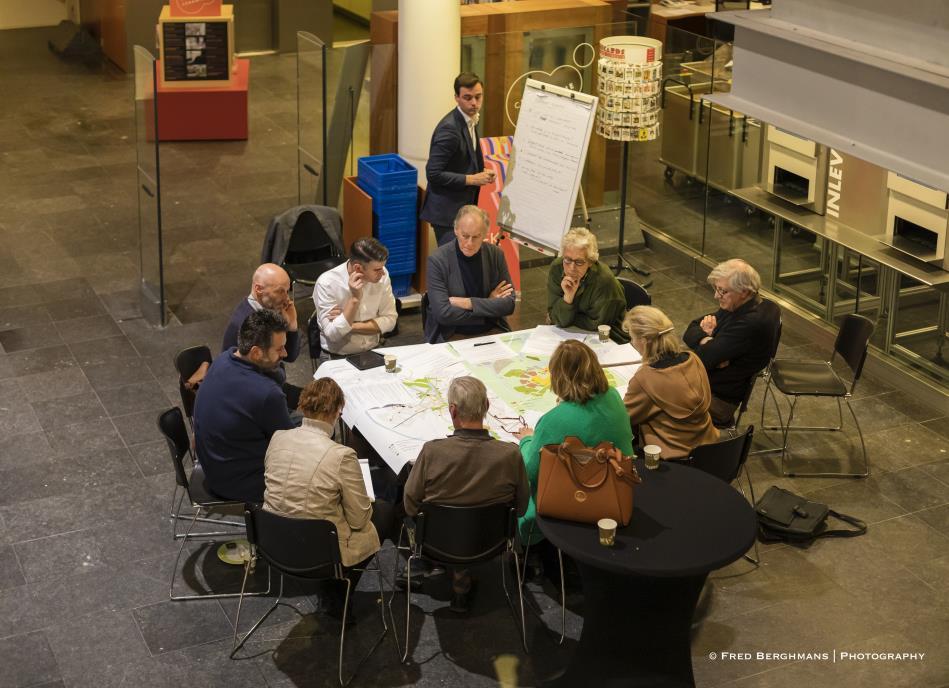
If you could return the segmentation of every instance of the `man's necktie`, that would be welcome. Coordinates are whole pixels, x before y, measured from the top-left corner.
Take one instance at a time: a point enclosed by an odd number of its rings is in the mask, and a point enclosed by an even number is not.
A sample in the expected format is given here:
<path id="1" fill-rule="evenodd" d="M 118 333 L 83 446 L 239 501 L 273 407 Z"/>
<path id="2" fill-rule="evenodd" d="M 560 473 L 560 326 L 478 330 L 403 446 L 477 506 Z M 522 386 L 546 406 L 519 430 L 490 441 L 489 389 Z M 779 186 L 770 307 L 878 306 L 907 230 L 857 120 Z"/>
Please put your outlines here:
<path id="1" fill-rule="evenodd" d="M 479 121 L 480 117 L 480 113 L 476 113 L 470 120 L 468 124 L 468 129 L 473 149 L 477 149 L 477 144 L 476 127 Z"/>

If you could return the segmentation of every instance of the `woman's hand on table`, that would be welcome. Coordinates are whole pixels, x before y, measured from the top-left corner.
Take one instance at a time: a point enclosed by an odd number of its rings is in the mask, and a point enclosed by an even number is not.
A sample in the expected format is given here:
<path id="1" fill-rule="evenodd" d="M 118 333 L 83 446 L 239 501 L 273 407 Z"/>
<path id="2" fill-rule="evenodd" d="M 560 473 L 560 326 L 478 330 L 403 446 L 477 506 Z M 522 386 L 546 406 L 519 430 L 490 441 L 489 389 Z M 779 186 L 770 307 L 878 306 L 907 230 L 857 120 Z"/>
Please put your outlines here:
<path id="1" fill-rule="evenodd" d="M 525 425 L 520 428 L 512 434 L 520 440 L 523 440 L 524 438 L 531 437 L 534 433 L 534 429 L 529 427 Z"/>

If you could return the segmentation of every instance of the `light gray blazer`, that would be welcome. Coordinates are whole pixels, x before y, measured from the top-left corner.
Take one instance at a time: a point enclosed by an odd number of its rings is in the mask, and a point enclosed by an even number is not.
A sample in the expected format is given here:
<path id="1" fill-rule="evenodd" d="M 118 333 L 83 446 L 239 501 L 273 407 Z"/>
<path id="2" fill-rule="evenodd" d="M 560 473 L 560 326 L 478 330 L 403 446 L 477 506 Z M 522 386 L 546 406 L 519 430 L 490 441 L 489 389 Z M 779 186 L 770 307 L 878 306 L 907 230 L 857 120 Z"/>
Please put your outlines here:
<path id="1" fill-rule="evenodd" d="M 441 343 L 453 335 L 456 327 L 460 325 L 484 325 L 486 330 L 496 326 L 504 330 L 510 329 L 505 319 L 515 309 L 515 294 L 502 298 L 472 298 L 473 310 L 469 311 L 451 305 L 449 301 L 450 296 L 467 297 L 456 252 L 457 240 L 452 240 L 428 256 L 427 263 L 427 291 L 429 303 L 424 330 L 425 340 L 430 343 Z M 489 292 L 502 281 L 512 282 L 502 250 L 487 242 L 482 245 L 483 283 Z"/>

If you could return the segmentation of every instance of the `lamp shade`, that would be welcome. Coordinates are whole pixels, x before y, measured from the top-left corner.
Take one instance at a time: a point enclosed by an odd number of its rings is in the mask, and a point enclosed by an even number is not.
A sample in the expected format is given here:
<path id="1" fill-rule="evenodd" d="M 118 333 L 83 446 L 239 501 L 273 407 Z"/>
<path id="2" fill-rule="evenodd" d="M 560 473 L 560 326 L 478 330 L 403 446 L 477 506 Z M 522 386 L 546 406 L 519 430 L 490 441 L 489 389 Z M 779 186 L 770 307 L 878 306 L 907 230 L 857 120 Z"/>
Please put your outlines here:
<path id="1" fill-rule="evenodd" d="M 609 140 L 622 141 L 654 141 L 659 135 L 659 96 L 662 71 L 662 42 L 653 39 L 634 36 L 615 36 L 600 40 L 597 74 L 599 99 L 595 125 L 596 133 Z"/>

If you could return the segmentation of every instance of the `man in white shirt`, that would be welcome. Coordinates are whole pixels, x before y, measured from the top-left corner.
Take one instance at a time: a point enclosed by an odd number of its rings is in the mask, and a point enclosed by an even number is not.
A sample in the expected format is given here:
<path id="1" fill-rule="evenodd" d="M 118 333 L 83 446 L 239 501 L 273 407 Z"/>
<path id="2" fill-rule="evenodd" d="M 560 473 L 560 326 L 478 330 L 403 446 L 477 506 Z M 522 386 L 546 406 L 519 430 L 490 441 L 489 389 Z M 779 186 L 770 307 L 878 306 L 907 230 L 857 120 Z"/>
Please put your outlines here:
<path id="1" fill-rule="evenodd" d="M 378 346 L 382 335 L 391 331 L 396 326 L 397 312 L 389 276 L 385 266 L 388 256 L 387 248 L 373 237 L 365 237 L 356 240 L 351 246 L 349 259 L 344 263 L 322 274 L 315 285 L 313 297 L 321 333 L 321 346 L 325 354 L 340 356 L 367 351 Z"/>

